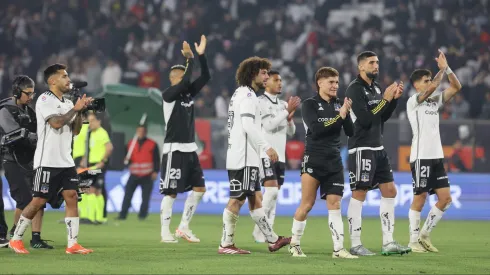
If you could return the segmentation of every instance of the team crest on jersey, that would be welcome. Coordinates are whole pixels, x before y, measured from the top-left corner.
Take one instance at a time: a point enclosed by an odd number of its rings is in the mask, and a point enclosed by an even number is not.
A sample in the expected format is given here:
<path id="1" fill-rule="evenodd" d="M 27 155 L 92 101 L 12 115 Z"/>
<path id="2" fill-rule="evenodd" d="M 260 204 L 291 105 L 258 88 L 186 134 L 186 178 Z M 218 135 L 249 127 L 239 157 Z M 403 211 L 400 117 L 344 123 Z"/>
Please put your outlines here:
<path id="1" fill-rule="evenodd" d="M 251 97 L 252 95 L 252 93 L 250 92 L 248 92 L 247 97 Z"/>
<path id="2" fill-rule="evenodd" d="M 47 98 L 44 94 L 41 98 L 42 101 L 46 101 Z"/>
<path id="3" fill-rule="evenodd" d="M 177 187 L 177 181 L 176 179 L 172 179 L 171 181 L 170 179 L 170 185 L 169 185 L 171 189 L 176 189 Z"/>
<path id="4" fill-rule="evenodd" d="M 42 193 L 46 193 L 45 194 L 49 192 L 49 185 L 47 184 L 42 184 L 40 188 L 40 192 Z"/>
<path id="5" fill-rule="evenodd" d="M 420 186 L 421 188 L 425 188 L 427 185 L 427 179 L 423 178 L 425 179 L 421 179 L 420 182 Z"/>
<path id="6" fill-rule="evenodd" d="M 335 111 L 339 111 L 341 107 L 339 103 L 335 103 L 334 105 Z"/>
<path id="7" fill-rule="evenodd" d="M 361 174 L 361 181 L 364 182 L 369 182 L 369 173 L 365 172 Z"/>

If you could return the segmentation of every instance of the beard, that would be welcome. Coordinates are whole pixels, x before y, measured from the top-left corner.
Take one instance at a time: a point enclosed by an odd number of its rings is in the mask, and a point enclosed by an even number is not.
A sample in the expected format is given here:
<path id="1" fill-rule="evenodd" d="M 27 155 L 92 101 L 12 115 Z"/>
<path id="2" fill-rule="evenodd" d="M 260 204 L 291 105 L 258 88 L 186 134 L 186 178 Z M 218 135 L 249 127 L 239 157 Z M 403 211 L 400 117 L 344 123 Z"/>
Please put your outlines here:
<path id="1" fill-rule="evenodd" d="M 259 89 L 265 89 L 265 84 L 262 82 L 257 82 L 256 84 Z"/>
<path id="2" fill-rule="evenodd" d="M 367 75 L 366 76 L 371 79 L 374 80 L 378 77 L 378 73 L 370 72 L 365 74 Z"/>

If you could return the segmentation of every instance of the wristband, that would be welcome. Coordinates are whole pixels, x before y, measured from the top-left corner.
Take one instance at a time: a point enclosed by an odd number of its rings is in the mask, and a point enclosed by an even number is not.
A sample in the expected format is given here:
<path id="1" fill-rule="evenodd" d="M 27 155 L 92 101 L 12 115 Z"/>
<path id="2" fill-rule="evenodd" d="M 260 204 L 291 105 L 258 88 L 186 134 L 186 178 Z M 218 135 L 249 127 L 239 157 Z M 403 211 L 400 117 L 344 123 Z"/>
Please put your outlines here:
<path id="1" fill-rule="evenodd" d="M 449 66 L 446 68 L 446 74 L 449 75 L 453 73 L 453 72 Z"/>

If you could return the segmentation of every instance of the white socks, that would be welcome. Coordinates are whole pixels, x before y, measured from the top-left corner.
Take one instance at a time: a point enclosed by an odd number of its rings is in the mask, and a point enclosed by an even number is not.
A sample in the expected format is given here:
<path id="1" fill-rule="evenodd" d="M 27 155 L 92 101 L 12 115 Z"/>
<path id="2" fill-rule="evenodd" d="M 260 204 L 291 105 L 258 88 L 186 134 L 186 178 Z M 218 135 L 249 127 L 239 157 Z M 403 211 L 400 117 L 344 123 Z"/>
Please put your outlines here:
<path id="1" fill-rule="evenodd" d="M 175 199 L 170 196 L 167 195 L 162 199 L 161 206 L 160 216 L 161 220 L 161 233 L 162 239 L 165 235 L 170 234 L 170 231 L 169 226 L 171 221 L 173 202 L 174 204 Z"/>
<path id="2" fill-rule="evenodd" d="M 409 212 L 409 225 L 410 239 L 410 243 L 417 243 L 420 231 L 420 220 L 421 212 L 410 209 Z"/>
<path id="3" fill-rule="evenodd" d="M 227 209 L 225 207 L 223 214 L 223 230 L 221 243 L 221 247 L 226 247 L 232 245 L 234 245 L 234 240 L 235 230 L 238 219 L 238 215 L 236 215 Z"/>
<path id="4" fill-rule="evenodd" d="M 434 205 L 431 209 L 425 222 L 420 233 L 423 236 L 429 236 L 431 231 L 435 227 L 442 217 L 444 212 L 443 211 L 439 209 Z"/>
<path id="5" fill-rule="evenodd" d="M 303 236 L 306 225 L 306 220 L 304 221 L 298 221 L 293 218 L 292 235 L 291 244 L 292 246 L 296 245 L 300 245 L 300 241 L 302 236 Z"/>
<path id="6" fill-rule="evenodd" d="M 267 218 L 263 209 L 264 208 L 260 208 L 250 211 L 250 215 L 264 235 L 268 243 L 275 243 L 278 239 L 278 238 L 277 234 L 273 231 L 271 226 Z"/>
<path id="7" fill-rule="evenodd" d="M 77 240 L 79 232 L 79 217 L 65 217 L 65 222 L 67 229 L 68 239 L 68 243 L 67 248 L 71 247 L 78 242 L 77 241 Z"/>
<path id="8" fill-rule="evenodd" d="M 328 220 L 334 246 L 334 251 L 338 251 L 344 248 L 343 246 L 344 236 L 344 230 L 342 218 L 341 214 L 341 210 L 337 210 L 329 210 L 328 213 Z"/>
<path id="9" fill-rule="evenodd" d="M 361 238 L 361 228 L 362 220 L 361 216 L 362 212 L 363 202 L 355 199 L 351 197 L 348 208 L 347 216 L 349 224 L 349 230 L 351 241 L 351 247 L 355 247 L 361 245 L 362 245 L 360 238 Z"/>
<path id="10" fill-rule="evenodd" d="M 189 224 L 196 210 L 197 206 L 201 200 L 204 194 L 204 192 L 198 192 L 192 191 L 188 196 L 185 203 L 184 210 L 180 224 L 178 228 L 181 229 L 188 229 Z"/>
<path id="11" fill-rule="evenodd" d="M 263 200 L 262 204 L 266 215 L 268 218 L 271 225 L 272 226 L 273 226 L 275 217 L 275 212 L 278 194 L 278 190 L 279 191 L 277 187 L 264 187 L 265 191 L 265 192 L 263 196 Z"/>
<path id="12" fill-rule="evenodd" d="M 383 245 L 393 242 L 393 238 L 395 219 L 394 211 L 395 207 L 395 198 L 386 198 L 382 197 L 380 203 L 380 214 L 381 222 L 383 237 Z"/>
<path id="13" fill-rule="evenodd" d="M 14 240 L 22 240 L 24 234 L 27 228 L 32 222 L 32 220 L 26 218 L 22 215 L 21 215 L 18 222 L 17 223 L 13 238 L 11 239 Z"/>
<path id="14" fill-rule="evenodd" d="M 276 208 L 278 192 L 278 188 L 276 187 L 264 187 L 265 191 L 264 195 L 263 196 L 263 201 L 262 203 L 264 211 L 269 221 L 271 228 L 273 228 L 275 217 Z M 258 237 L 260 233 L 261 235 L 261 231 L 257 225 L 255 225 L 253 235 Z"/>

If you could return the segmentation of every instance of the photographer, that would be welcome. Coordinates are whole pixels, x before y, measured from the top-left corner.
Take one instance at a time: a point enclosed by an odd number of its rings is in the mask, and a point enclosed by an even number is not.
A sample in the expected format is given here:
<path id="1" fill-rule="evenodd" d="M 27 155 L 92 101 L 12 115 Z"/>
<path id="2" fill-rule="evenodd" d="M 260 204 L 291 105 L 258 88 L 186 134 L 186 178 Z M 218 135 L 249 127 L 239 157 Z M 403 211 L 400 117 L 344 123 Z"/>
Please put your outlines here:
<path id="1" fill-rule="evenodd" d="M 65 222 L 67 230 L 68 243 L 65 254 L 88 254 L 94 251 L 83 247 L 78 243 L 79 228 L 78 203 L 79 177 L 75 168 L 75 164 L 71 155 L 73 135 L 79 135 L 82 124 L 81 113 L 91 104 L 92 100 L 84 95 L 76 100 L 75 104 L 70 100 L 63 98 L 65 94 L 71 92 L 71 82 L 66 70 L 67 66 L 60 64 L 54 64 L 44 70 L 44 81 L 49 85 L 49 90 L 45 92 L 36 100 L 36 114 L 39 133 L 34 159 L 35 179 L 33 183 L 33 198 L 29 204 L 22 212 L 13 236 L 9 242 L 9 247 L 19 254 L 28 254 L 22 239 L 27 228 L 38 211 L 48 202 L 54 208 L 60 208 L 62 203 L 65 202 Z"/>
<path id="2" fill-rule="evenodd" d="M 26 75 L 19 75 L 13 81 L 12 85 L 13 97 L 0 101 L 0 130 L 2 137 L 22 128 L 27 130 L 29 134 L 24 138 L 19 139 L 14 142 L 7 144 L 2 143 L 3 165 L 5 171 L 5 175 L 9 185 L 12 198 L 16 201 L 16 208 L 14 218 L 14 224 L 10 232 L 11 237 L 14 232 L 22 211 L 32 201 L 33 163 L 34 153 L 36 148 L 37 136 L 37 125 L 35 111 L 29 106 L 34 96 L 34 81 Z M 33 248 L 53 249 L 53 246 L 47 244 L 41 237 L 42 216 L 44 211 L 42 208 L 36 214 L 32 223 L 32 239 L 29 245 Z"/>

